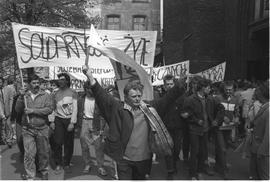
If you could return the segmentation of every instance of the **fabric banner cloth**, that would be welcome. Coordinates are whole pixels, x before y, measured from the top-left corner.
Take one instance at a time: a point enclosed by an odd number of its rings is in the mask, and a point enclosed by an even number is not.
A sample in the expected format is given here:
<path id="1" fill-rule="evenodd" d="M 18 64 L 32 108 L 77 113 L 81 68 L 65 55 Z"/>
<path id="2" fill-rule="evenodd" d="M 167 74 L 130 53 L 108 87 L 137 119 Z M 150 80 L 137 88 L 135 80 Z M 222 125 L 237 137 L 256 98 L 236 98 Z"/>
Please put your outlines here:
<path id="1" fill-rule="evenodd" d="M 40 67 L 58 66 L 67 67 L 79 67 L 84 65 L 87 44 L 90 38 L 90 30 L 89 30 L 55 27 L 46 27 L 25 25 L 16 23 L 12 23 L 13 32 L 16 49 L 19 68 Z M 103 43 L 108 47 L 116 47 L 120 50 L 123 51 L 139 64 L 143 67 L 152 67 L 153 65 L 155 52 L 157 31 L 125 31 L 103 30 L 98 30 L 98 33 Z M 110 69 L 113 69 L 109 59 L 105 56 L 101 54 L 101 52 L 91 47 L 90 50 L 90 56 L 89 67 L 95 69 L 102 68 L 106 65 L 110 65 Z"/>
<path id="2" fill-rule="evenodd" d="M 163 85 L 163 77 L 168 74 L 170 74 L 174 76 L 175 78 L 179 78 L 181 77 L 189 74 L 189 60 L 181 62 L 174 64 L 168 65 L 160 67 L 153 68 L 152 71 L 152 85 L 155 86 Z M 150 73 L 150 70 L 147 71 Z"/>
<path id="3" fill-rule="evenodd" d="M 203 77 L 212 81 L 213 82 L 220 82 L 224 80 L 226 67 L 226 62 L 224 62 L 218 65 L 203 71 L 195 74 L 195 75 L 199 75 Z"/>

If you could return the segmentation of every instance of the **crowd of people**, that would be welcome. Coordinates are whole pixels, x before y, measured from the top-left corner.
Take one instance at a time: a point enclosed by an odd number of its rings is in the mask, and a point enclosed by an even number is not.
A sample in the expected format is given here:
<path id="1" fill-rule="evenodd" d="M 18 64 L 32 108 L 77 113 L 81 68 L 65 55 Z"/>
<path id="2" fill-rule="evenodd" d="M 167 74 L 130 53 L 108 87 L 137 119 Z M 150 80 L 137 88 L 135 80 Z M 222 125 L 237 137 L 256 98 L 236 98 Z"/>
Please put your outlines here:
<path id="1" fill-rule="evenodd" d="M 167 179 L 175 179 L 175 173 L 182 173 L 177 168 L 180 151 L 182 151 L 185 168 L 189 170 L 189 179 L 196 180 L 204 179 L 202 174 L 213 175 L 215 171 L 223 179 L 229 179 L 228 173 L 229 169 L 227 158 L 228 149 L 238 150 L 249 159 L 249 179 L 269 179 L 269 81 L 251 82 L 245 80 L 227 81 L 215 83 L 199 76 L 177 79 L 169 74 L 163 77 L 164 83 L 163 87 L 154 87 L 154 99 L 150 101 L 142 101 L 143 85 L 137 80 L 132 80 L 125 85 L 124 92 L 124 101 L 121 102 L 116 85 L 111 85 L 104 88 L 96 81 L 88 68 L 84 66 L 84 72 L 88 79 L 84 84 L 84 91 L 79 93 L 70 88 L 70 76 L 66 73 L 60 73 L 57 80 L 47 81 L 31 74 L 23 88 L 21 84 L 15 84 L 11 76 L 8 80 L 0 79 L 0 91 L 1 145 L 8 145 L 10 148 L 15 141 L 18 146 L 26 174 L 22 175 L 23 179 L 34 179 L 39 175 L 41 179 L 48 180 L 49 161 L 53 160 L 55 165 L 54 171 L 57 175 L 63 171 L 68 173 L 72 172 L 72 161 L 75 132 L 79 131 L 80 142 L 84 167 L 81 173 L 88 174 L 94 166 L 91 156 L 91 148 L 94 148 L 96 161 L 99 175 L 104 176 L 108 175 L 104 162 L 105 154 L 111 158 L 114 169 L 114 179 L 137 180 L 151 179 L 151 169 L 153 161 L 157 158 L 164 158 L 167 172 Z M 214 146 L 215 166 L 209 165 L 209 144 Z"/>

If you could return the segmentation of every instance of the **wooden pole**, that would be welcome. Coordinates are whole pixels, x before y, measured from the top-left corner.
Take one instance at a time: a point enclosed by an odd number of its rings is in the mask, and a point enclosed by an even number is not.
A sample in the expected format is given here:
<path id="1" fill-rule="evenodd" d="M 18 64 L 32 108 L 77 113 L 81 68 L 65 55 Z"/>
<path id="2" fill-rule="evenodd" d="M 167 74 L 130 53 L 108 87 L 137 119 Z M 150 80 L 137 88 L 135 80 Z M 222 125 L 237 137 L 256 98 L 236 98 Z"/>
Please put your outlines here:
<path id="1" fill-rule="evenodd" d="M 19 69 L 20 75 L 21 80 L 22 88 L 25 89 L 23 79 L 22 71 L 23 70 Z M 25 108 L 27 108 L 27 103 L 25 95 L 24 96 L 23 95 L 24 99 Z M 29 117 L 30 116 L 26 115 L 27 122 L 30 123 Z"/>
<path id="2" fill-rule="evenodd" d="M 90 47 L 88 46 L 87 45 L 86 52 L 86 57 L 85 62 L 85 66 L 88 67 L 89 59 L 89 51 Z"/>

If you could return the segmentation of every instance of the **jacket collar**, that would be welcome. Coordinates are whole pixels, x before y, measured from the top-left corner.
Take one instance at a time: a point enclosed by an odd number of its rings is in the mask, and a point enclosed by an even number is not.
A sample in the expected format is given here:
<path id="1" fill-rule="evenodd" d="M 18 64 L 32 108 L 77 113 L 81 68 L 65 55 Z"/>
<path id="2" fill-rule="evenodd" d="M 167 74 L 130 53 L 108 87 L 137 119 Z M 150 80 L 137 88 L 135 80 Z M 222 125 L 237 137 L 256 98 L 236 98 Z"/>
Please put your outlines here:
<path id="1" fill-rule="evenodd" d="M 41 90 L 38 90 L 40 91 L 36 94 L 38 95 L 42 95 L 46 94 L 46 92 Z M 31 96 L 31 91 L 30 90 L 26 92 L 27 97 L 28 96 Z"/>
<path id="2" fill-rule="evenodd" d="M 123 108 L 131 112 L 133 111 L 133 109 L 130 105 L 125 102 L 124 101 L 124 105 Z M 141 101 L 140 105 L 143 105 L 150 106 L 150 105 L 142 101 Z"/>

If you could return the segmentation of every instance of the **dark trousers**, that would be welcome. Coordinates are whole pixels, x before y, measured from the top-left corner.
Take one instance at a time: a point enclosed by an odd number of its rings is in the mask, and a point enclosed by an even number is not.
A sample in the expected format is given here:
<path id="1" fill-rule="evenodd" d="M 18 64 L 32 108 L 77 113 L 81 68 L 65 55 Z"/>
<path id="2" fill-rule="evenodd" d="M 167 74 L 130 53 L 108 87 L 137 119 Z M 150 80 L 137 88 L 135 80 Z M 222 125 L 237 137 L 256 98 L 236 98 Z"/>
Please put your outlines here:
<path id="1" fill-rule="evenodd" d="M 69 166 L 73 154 L 74 142 L 74 130 L 70 131 L 67 130 L 68 126 L 70 123 L 70 119 L 65 119 L 57 117 L 55 117 L 55 127 L 54 136 L 55 146 L 53 147 L 54 151 L 54 157 L 56 165 L 60 165 Z M 64 145 L 64 164 L 62 161 L 62 145 Z"/>
<path id="2" fill-rule="evenodd" d="M 189 173 L 191 177 L 196 177 L 197 175 L 197 173 L 199 173 L 205 170 L 206 167 L 205 162 L 205 161 L 207 157 L 208 139 L 208 133 L 206 132 L 204 132 L 202 136 L 194 134 L 190 134 L 190 164 Z"/>
<path id="3" fill-rule="evenodd" d="M 257 154 L 253 153 L 251 153 L 250 164 L 250 172 L 252 177 L 256 180 L 269 180 L 269 156 L 258 156 Z"/>
<path id="4" fill-rule="evenodd" d="M 228 147 L 228 143 L 226 143 L 230 140 L 230 136 L 231 132 L 230 130 L 218 130 L 218 129 L 214 132 L 215 144 L 215 158 L 216 164 L 215 162 L 215 167 L 220 173 L 224 174 L 226 170 L 226 151 Z"/>
<path id="5" fill-rule="evenodd" d="M 149 170 L 149 162 L 152 162 L 151 159 L 140 161 L 131 161 L 123 159 L 121 161 L 117 162 L 117 168 L 118 176 L 120 180 L 145 180 L 145 175 L 148 174 Z"/>
<path id="6" fill-rule="evenodd" d="M 184 126 L 183 133 L 183 139 L 182 146 L 183 156 L 184 160 L 188 160 L 189 159 L 190 145 L 190 140 L 189 131 L 189 127 L 186 123 Z"/>
<path id="7" fill-rule="evenodd" d="M 2 125 L 3 120 L 1 118 L 0 120 L 0 132 L 1 130 L 0 138 L 0 142 L 3 143 L 4 142 L 2 138 L 3 124 Z"/>
<path id="8" fill-rule="evenodd" d="M 19 148 L 20 154 L 22 157 L 24 154 L 24 146 L 23 141 L 22 130 L 22 126 L 20 124 L 16 123 L 16 140 L 18 148 Z"/>
<path id="9" fill-rule="evenodd" d="M 177 168 L 176 167 L 177 162 L 179 159 L 179 155 L 181 147 L 182 137 L 183 139 L 183 133 L 182 129 L 168 129 L 168 131 L 173 140 L 174 144 L 173 151 L 173 155 L 171 155 L 165 156 L 165 160 L 167 169 L 167 172 L 170 173 L 176 172 Z"/>

